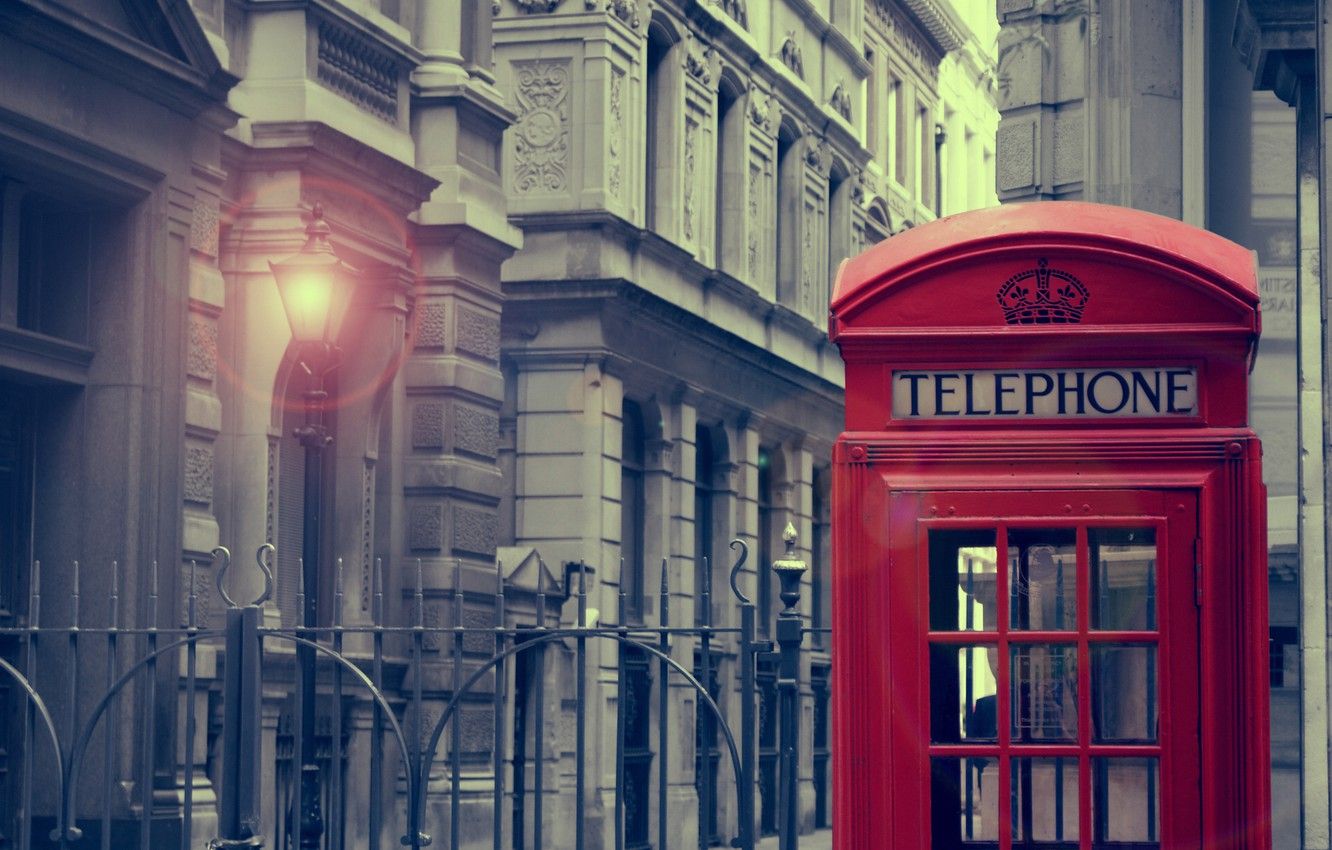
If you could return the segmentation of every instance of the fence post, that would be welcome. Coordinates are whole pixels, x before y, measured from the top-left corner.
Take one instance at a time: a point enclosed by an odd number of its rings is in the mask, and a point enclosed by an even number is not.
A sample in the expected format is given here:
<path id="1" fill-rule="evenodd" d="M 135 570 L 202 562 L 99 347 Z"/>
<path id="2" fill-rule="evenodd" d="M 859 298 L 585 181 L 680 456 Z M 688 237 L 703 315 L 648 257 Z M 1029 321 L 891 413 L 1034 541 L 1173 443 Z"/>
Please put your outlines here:
<path id="1" fill-rule="evenodd" d="M 229 607 L 226 612 L 226 644 L 223 713 L 223 753 L 220 787 L 219 837 L 210 841 L 210 848 L 263 847 L 263 838 L 259 831 L 259 794 L 261 787 L 261 647 L 259 629 L 261 610 L 257 605 L 248 605 L 242 608 Z"/>
<path id="2" fill-rule="evenodd" d="M 795 549 L 797 534 L 793 524 L 788 523 L 783 533 L 787 552 L 771 566 L 780 580 L 780 598 L 786 608 L 778 614 L 776 636 L 780 655 L 778 685 L 780 700 L 779 812 L 781 819 L 779 830 L 779 850 L 797 850 L 799 821 L 798 813 L 799 686 L 800 652 L 804 631 L 797 605 L 800 599 L 800 580 L 807 567 L 804 561 L 799 559 Z"/>
<path id="3" fill-rule="evenodd" d="M 756 642 L 756 606 L 739 588 L 737 579 L 748 558 L 749 547 L 741 538 L 735 538 L 728 544 L 733 551 L 738 548 L 740 553 L 730 572 L 730 584 L 732 592 L 740 604 L 741 619 L 739 640 L 741 719 L 740 740 L 741 754 L 740 774 L 737 778 L 739 810 L 739 830 L 731 845 L 742 850 L 754 850 L 757 735 L 755 666 L 758 652 L 770 650 L 771 642 Z M 756 572 L 761 576 L 762 564 Z"/>

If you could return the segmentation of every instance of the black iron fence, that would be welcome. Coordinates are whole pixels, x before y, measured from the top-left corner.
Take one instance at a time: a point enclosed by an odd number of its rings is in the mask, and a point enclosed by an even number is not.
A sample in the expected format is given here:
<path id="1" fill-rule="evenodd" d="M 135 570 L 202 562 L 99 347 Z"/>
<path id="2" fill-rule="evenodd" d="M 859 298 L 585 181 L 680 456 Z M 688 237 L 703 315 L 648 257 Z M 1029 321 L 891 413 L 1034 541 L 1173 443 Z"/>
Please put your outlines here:
<path id="1" fill-rule="evenodd" d="M 225 588 L 232 555 L 219 546 L 215 576 L 226 619 L 220 628 L 199 626 L 199 588 L 191 574 L 180 628 L 159 629 L 156 567 L 139 607 L 147 627 L 124 626 L 118 567 L 96 627 L 85 626 L 76 563 L 66 626 L 43 623 L 40 563 L 31 568 L 26 622 L 0 630 L 0 678 L 6 685 L 0 848 L 269 847 L 314 850 L 393 846 L 541 850 L 552 847 L 677 848 L 723 845 L 752 850 L 764 819 L 755 803 L 759 794 L 783 850 L 797 848 L 800 651 L 807 629 L 798 611 L 802 563 L 795 559 L 793 530 L 786 557 L 774 563 L 783 602 L 774 643 L 757 639 L 756 607 L 737 585 L 748 548 L 737 539 L 729 589 L 739 610 L 738 625 L 714 626 L 710 571 L 705 569 L 694 625 L 673 625 L 665 564 L 662 573 L 656 625 L 626 622 L 627 600 L 619 591 L 620 623 L 601 626 L 588 608 L 588 566 L 574 564 L 565 578 L 577 611 L 573 623 L 548 622 L 546 585 L 537 585 L 534 623 L 522 628 L 509 625 L 502 566 L 487 600 L 494 621 L 484 625 L 467 616 L 461 567 L 455 567 L 449 626 L 429 617 L 419 562 L 406 625 L 386 625 L 382 568 L 375 568 L 367 624 L 343 624 L 343 569 L 338 563 L 330 625 L 315 628 L 266 626 L 262 605 L 272 596 L 271 544 L 255 555 L 266 589 L 251 602 L 233 600 Z M 589 784 L 589 720 L 604 742 L 602 705 L 588 697 L 589 647 L 599 643 L 614 651 L 613 799 L 597 776 Z M 681 769 L 692 770 L 698 815 L 698 835 L 682 834 L 668 790 Z M 547 655 L 556 649 L 568 658 L 573 690 L 562 711 L 549 712 Z M 571 723 L 573 772 L 552 772 L 548 723 Z M 669 682 L 690 693 L 695 725 L 687 743 L 672 731 Z M 735 671 L 738 718 L 724 712 L 719 670 L 724 661 Z M 287 707 L 265 753 L 265 731 L 275 694 Z M 332 710 L 302 704 L 304 676 L 317 676 L 316 698 Z M 761 783 L 760 751 L 773 743 L 775 775 Z M 777 708 L 779 740 L 760 743 L 760 726 L 768 729 Z M 489 818 L 464 817 L 463 806 L 489 805 Z M 646 795 L 655 784 L 657 812 L 654 836 Z M 318 657 L 320 665 L 295 662 L 300 647 Z M 201 665 L 221 687 L 200 688 Z M 762 677 L 777 704 L 761 706 Z M 565 813 L 555 830 L 549 810 L 558 804 Z M 826 765 L 826 734 L 813 736 Z M 369 710 L 348 716 L 347 698 Z"/>

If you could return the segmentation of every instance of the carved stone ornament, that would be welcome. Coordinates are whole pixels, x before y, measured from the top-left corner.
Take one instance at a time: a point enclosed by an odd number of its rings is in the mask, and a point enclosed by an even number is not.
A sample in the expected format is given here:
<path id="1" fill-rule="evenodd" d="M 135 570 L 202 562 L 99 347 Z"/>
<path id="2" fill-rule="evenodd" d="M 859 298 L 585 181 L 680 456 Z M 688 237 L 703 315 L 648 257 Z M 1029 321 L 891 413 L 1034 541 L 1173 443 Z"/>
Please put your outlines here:
<path id="1" fill-rule="evenodd" d="M 852 120 L 852 100 L 850 95 L 847 90 L 844 82 L 839 82 L 832 94 L 829 101 L 829 105 L 840 115 L 849 122 Z"/>
<path id="2" fill-rule="evenodd" d="M 771 118 L 770 99 L 765 96 L 755 87 L 751 85 L 748 91 L 748 99 L 749 112 L 752 123 L 770 132 L 772 124 Z"/>
<path id="3" fill-rule="evenodd" d="M 854 202 L 859 205 L 864 206 L 869 199 L 871 194 L 867 176 L 863 169 L 857 169 L 854 176 L 854 180 L 851 187 L 851 196 Z"/>
<path id="4" fill-rule="evenodd" d="M 810 139 L 805 151 L 806 163 L 821 173 L 825 173 L 831 161 L 830 148 L 827 141 L 822 139 L 818 140 Z"/>
<path id="5" fill-rule="evenodd" d="M 539 60 L 514 66 L 518 81 L 517 94 L 519 118 L 513 129 L 515 138 L 515 168 L 513 190 L 521 194 L 563 192 L 567 187 L 570 125 L 568 99 L 569 76 L 566 63 Z"/>
<path id="6" fill-rule="evenodd" d="M 621 199 L 624 166 L 622 152 L 625 132 L 624 105 L 625 73 L 617 69 L 612 69 L 610 81 L 610 108 L 609 112 L 610 128 L 608 143 L 608 187 L 612 196 Z"/>
<path id="7" fill-rule="evenodd" d="M 640 15 L 637 3 L 632 0 L 605 0 L 604 9 L 610 15 L 618 18 L 632 28 L 637 28 L 640 24 Z M 603 0 L 585 0 L 585 8 L 590 11 L 594 11 L 603 8 Z"/>
<path id="8" fill-rule="evenodd" d="M 792 29 L 787 35 L 786 39 L 781 46 L 780 57 L 783 63 L 797 76 L 804 80 L 803 52 L 798 42 L 796 32 Z"/>
<path id="9" fill-rule="evenodd" d="M 401 70 L 396 57 L 359 32 L 332 21 L 322 21 L 318 27 L 317 74 L 320 83 L 369 112 L 386 121 L 396 122 L 398 115 L 398 81 Z"/>
<path id="10" fill-rule="evenodd" d="M 742 27 L 747 28 L 748 24 L 747 5 L 746 0 L 719 0 L 719 4 L 722 9 L 728 16 Z"/>
<path id="11" fill-rule="evenodd" d="M 756 277 L 759 273 L 759 258 L 758 231 L 760 178 L 761 174 L 759 166 L 751 163 L 749 171 L 748 184 L 748 269 L 750 274 Z"/>
<path id="12" fill-rule="evenodd" d="M 687 118 L 685 131 L 684 192 L 683 215 L 683 225 L 685 240 L 693 241 L 694 235 L 696 165 L 695 158 L 696 138 L 698 134 L 698 125 Z"/>
<path id="13" fill-rule="evenodd" d="M 684 66 L 687 74 L 706 85 L 710 83 L 711 77 L 711 59 L 713 52 L 710 47 L 705 50 L 696 49 L 691 44 L 685 51 L 685 61 Z"/>
<path id="14" fill-rule="evenodd" d="M 549 13 L 554 11 L 558 7 L 560 0 L 514 0 L 521 10 L 526 13 Z"/>

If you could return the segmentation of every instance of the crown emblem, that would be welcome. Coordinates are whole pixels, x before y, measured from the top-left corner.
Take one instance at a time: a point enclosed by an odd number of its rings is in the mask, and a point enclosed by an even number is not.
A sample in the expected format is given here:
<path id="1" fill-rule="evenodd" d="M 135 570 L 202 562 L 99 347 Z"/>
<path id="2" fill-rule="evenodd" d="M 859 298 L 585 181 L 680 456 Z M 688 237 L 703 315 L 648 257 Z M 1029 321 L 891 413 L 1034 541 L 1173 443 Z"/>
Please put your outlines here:
<path id="1" fill-rule="evenodd" d="M 1036 268 L 1016 274 L 1005 281 L 998 291 L 997 298 L 1008 324 L 1057 324 L 1080 323 L 1082 312 L 1089 299 L 1088 290 L 1077 278 L 1066 272 L 1049 268 L 1047 260 L 1041 257 Z"/>

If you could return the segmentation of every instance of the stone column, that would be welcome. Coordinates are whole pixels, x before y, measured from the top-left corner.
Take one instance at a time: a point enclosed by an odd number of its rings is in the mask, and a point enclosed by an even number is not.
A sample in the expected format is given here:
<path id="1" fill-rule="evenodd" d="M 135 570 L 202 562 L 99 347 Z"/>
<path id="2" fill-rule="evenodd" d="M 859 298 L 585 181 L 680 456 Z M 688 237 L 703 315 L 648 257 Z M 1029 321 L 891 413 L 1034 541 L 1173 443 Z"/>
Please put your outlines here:
<path id="1" fill-rule="evenodd" d="M 997 141 L 998 190 L 1002 201 L 1033 199 L 1077 199 L 1125 205 L 1178 218 L 1182 213 L 1182 55 L 1182 7 L 1178 0 L 1101 0 L 1090 13 L 1084 7 L 1045 0 L 1000 0 L 1001 27 L 998 69 L 1001 120 Z"/>
<path id="2" fill-rule="evenodd" d="M 196 183 L 189 238 L 189 289 L 185 386 L 185 463 L 180 609 L 179 623 L 188 623 L 188 596 L 196 594 L 194 623 L 205 628 L 220 626 L 220 603 L 213 588 L 210 550 L 219 544 L 219 523 L 215 514 L 217 438 L 222 429 L 222 403 L 218 393 L 218 325 L 225 301 L 225 283 L 219 268 L 219 206 L 223 173 L 214 165 L 199 161 L 194 168 Z M 217 835 L 216 797 L 207 773 L 208 689 L 216 680 L 217 646 L 199 644 L 196 691 L 182 693 L 177 719 L 177 797 L 183 801 L 186 758 L 186 711 L 192 709 L 196 723 L 192 757 L 193 829 L 195 836 Z M 200 142 L 210 162 L 217 162 L 219 139 L 216 134 L 201 135 Z"/>

